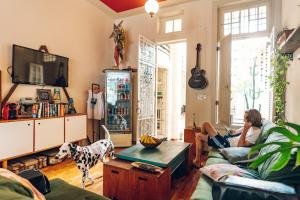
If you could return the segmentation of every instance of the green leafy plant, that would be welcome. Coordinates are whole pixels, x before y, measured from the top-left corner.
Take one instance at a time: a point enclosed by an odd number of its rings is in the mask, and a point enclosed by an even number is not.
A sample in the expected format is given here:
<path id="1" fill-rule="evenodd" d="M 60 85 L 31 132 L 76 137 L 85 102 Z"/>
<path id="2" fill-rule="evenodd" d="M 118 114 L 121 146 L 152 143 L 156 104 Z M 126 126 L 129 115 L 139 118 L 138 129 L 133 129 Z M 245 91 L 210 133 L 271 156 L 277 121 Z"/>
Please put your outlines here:
<path id="1" fill-rule="evenodd" d="M 290 160 L 292 155 L 292 152 L 295 148 L 296 152 L 296 160 L 294 169 L 300 166 L 300 125 L 295 124 L 291 123 L 284 123 L 285 126 L 277 126 L 270 129 L 267 134 L 278 133 L 283 135 L 288 138 L 289 141 L 283 142 L 285 141 L 279 142 L 273 142 L 255 145 L 255 146 L 250 149 L 249 156 L 250 156 L 259 151 L 263 148 L 267 147 L 271 145 L 275 145 L 279 147 L 263 155 L 260 155 L 255 161 L 250 164 L 250 168 L 256 169 L 254 168 L 256 168 L 270 158 L 270 156 L 275 155 L 273 154 L 279 153 L 280 155 L 279 159 L 276 162 L 272 168 L 273 171 L 278 171 L 282 169 L 288 164 Z M 289 127 L 295 130 L 296 134 L 295 134 L 288 129 L 288 127 Z"/>
<path id="2" fill-rule="evenodd" d="M 286 103 L 285 98 L 286 86 L 289 84 L 286 79 L 286 76 L 289 64 L 289 60 L 288 56 L 283 54 L 277 49 L 274 53 L 272 57 L 271 63 L 272 69 L 273 67 L 272 73 L 270 77 L 271 85 L 273 89 L 274 95 L 275 116 L 275 123 L 279 125 L 283 125 L 285 121 L 285 107 Z"/>

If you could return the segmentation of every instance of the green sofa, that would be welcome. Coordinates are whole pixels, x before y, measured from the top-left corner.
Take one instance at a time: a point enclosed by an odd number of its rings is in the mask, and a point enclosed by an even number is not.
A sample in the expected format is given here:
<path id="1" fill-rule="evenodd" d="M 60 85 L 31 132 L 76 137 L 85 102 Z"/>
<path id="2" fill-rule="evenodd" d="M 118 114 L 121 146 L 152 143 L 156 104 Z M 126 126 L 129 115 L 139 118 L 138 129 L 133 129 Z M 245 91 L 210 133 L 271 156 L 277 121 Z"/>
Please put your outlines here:
<path id="1" fill-rule="evenodd" d="M 50 181 L 51 188 L 51 192 L 46 195 L 45 194 L 46 200 L 108 200 L 108 198 L 107 198 L 71 185 L 60 179 L 55 179 Z M 33 200 L 32 192 L 21 184 L 15 181 L 13 181 L 4 177 L 0 176 L 0 199 L 3 200 Z"/>
<path id="2" fill-rule="evenodd" d="M 253 174 L 252 180 L 258 178 L 258 179 L 276 182 L 280 182 L 286 184 L 295 188 L 298 195 L 299 193 L 298 189 L 300 184 L 300 169 L 298 168 L 295 170 L 292 169 L 296 160 L 291 159 L 290 163 L 283 169 L 277 172 L 270 172 L 273 165 L 278 158 L 278 154 L 275 154 L 269 158 L 266 162 L 259 166 L 259 167 L 256 171 L 252 170 L 248 170 L 246 165 L 242 167 Z M 195 191 L 194 192 L 191 198 L 193 200 L 213 200 L 213 185 L 217 185 L 213 181 L 204 175 L 201 175 Z M 269 129 L 276 125 L 271 122 L 265 121 L 262 128 L 262 132 L 257 142 L 258 144 L 266 142 L 279 141 L 286 141 L 287 139 L 280 134 L 276 133 L 269 135 L 266 134 Z M 220 152 L 216 150 L 211 150 L 208 156 L 208 159 L 206 163 L 207 167 L 209 165 L 221 163 L 230 163 Z M 264 154 L 270 151 L 277 146 L 271 146 L 265 148 L 261 150 L 260 154 Z M 239 197 L 235 196 L 234 191 L 232 193 L 234 199 L 240 199 Z M 255 199 L 251 197 L 247 199 Z M 260 198 L 254 198 L 257 200 Z M 291 157 L 294 158 L 295 156 Z"/>

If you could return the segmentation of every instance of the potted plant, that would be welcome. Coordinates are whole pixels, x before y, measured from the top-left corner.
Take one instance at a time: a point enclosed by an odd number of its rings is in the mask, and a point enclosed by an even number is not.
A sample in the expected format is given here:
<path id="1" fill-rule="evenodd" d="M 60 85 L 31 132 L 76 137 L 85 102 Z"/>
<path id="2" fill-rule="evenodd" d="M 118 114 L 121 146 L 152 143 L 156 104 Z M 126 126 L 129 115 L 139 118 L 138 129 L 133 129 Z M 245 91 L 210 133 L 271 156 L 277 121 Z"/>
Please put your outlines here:
<path id="1" fill-rule="evenodd" d="M 278 171 L 284 168 L 289 162 L 293 153 L 295 153 L 292 151 L 296 151 L 296 160 L 294 169 L 300 166 L 300 125 L 299 125 L 292 123 L 285 123 L 285 126 L 277 126 L 270 129 L 267 134 L 278 133 L 284 135 L 287 139 L 288 137 L 288 141 L 283 141 L 273 142 L 255 145 L 255 146 L 250 149 L 249 156 L 250 156 L 264 148 L 271 145 L 275 145 L 279 147 L 265 154 L 259 156 L 255 161 L 250 164 L 250 168 L 256 168 L 263 163 L 269 159 L 272 155 L 276 154 L 280 154 L 280 157 L 276 162 L 272 168 L 273 171 Z M 288 127 L 292 129 L 297 133 L 295 135 L 290 129 L 289 131 Z"/>

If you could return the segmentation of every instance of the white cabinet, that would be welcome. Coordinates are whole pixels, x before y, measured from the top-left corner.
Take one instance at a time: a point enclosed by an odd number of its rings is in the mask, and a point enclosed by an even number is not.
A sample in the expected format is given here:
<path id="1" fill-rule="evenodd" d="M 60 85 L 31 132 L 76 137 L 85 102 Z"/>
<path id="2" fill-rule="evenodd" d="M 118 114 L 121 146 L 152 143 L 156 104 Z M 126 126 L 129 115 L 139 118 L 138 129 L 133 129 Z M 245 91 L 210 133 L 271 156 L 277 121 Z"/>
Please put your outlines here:
<path id="1" fill-rule="evenodd" d="M 47 119 L 35 120 L 35 151 L 38 151 L 46 149 L 53 147 L 58 146 L 64 143 L 64 118 L 62 117 L 60 118 L 53 118 Z"/>
<path id="2" fill-rule="evenodd" d="M 7 160 L 36 152 L 56 147 L 61 145 L 65 142 L 72 142 L 82 140 L 87 138 L 87 120 L 86 115 L 79 114 L 70 116 L 49 118 L 37 119 L 20 119 L 12 121 L 4 120 L 0 120 L 0 161 Z"/>
<path id="3" fill-rule="evenodd" d="M 33 133 L 33 124 L 34 124 L 33 120 L 30 120 L 26 121 L 21 121 L 0 123 L 0 160 L 4 160 L 4 159 L 13 157 L 33 152 L 33 142 L 34 138 Z"/>
<path id="4" fill-rule="evenodd" d="M 81 140 L 87 138 L 87 129 L 86 122 L 87 120 L 86 115 L 79 115 L 77 116 L 71 116 L 65 117 L 65 142 L 72 142 Z"/>

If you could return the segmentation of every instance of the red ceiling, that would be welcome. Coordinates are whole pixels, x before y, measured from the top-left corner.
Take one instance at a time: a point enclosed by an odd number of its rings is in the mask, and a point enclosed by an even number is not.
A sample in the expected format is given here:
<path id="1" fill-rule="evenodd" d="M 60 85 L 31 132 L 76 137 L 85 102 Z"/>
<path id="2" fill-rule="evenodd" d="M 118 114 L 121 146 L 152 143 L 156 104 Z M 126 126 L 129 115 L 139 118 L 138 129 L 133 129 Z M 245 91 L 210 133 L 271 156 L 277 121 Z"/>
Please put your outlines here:
<path id="1" fill-rule="evenodd" d="M 129 10 L 140 7 L 144 6 L 146 0 L 99 0 L 101 1 L 113 10 L 119 13 L 120 12 L 126 11 Z M 166 0 L 158 0 L 158 2 L 164 1 Z"/>

